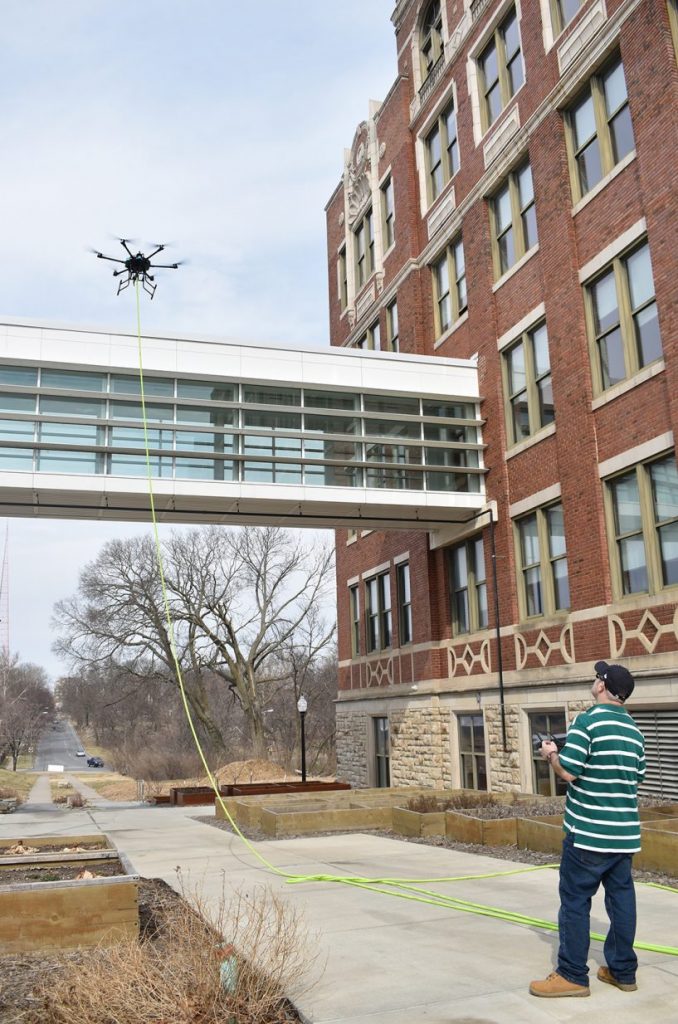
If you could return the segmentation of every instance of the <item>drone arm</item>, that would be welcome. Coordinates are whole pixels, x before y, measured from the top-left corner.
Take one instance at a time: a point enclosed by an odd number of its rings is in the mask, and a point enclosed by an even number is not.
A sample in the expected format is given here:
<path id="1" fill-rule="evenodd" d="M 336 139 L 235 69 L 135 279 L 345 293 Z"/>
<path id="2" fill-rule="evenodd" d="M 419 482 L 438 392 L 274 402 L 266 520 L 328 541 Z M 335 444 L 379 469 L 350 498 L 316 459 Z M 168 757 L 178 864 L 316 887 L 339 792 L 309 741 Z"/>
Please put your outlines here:
<path id="1" fill-rule="evenodd" d="M 178 263 L 169 265 L 165 265 L 153 264 L 152 267 L 154 269 L 178 269 L 179 265 Z"/>
<path id="2" fill-rule="evenodd" d="M 150 261 L 156 255 L 160 252 L 164 250 L 165 246 L 164 244 L 159 244 L 157 248 L 151 253 L 147 257 Z"/>
<path id="3" fill-rule="evenodd" d="M 101 253 L 97 252 L 96 254 L 97 258 L 120 263 L 124 263 L 125 261 L 111 257 L 106 256 Z"/>
<path id="4" fill-rule="evenodd" d="M 133 254 L 129 248 L 126 239 L 120 239 L 121 244 L 129 255 L 131 257 L 133 257 Z M 125 261 L 120 261 L 123 262 Z"/>

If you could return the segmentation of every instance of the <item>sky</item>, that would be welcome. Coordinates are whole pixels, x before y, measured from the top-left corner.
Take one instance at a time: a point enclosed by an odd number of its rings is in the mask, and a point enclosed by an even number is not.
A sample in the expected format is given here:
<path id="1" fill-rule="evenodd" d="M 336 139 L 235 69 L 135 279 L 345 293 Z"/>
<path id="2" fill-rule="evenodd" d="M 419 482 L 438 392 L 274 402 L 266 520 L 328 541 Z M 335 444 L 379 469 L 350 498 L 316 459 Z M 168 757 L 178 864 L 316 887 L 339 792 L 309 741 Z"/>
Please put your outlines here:
<path id="1" fill-rule="evenodd" d="M 396 74 L 396 59 L 391 0 L 260 0 L 255 6 L 227 0 L 3 0 L 0 46 L 0 127 L 3 157 L 0 163 L 0 316 L 127 331 L 136 329 L 133 291 L 117 296 L 110 265 L 94 258 L 88 246 L 117 256 L 115 236 L 172 244 L 167 262 L 186 258 L 187 264 L 158 278 L 158 292 L 142 309 L 144 331 L 209 335 L 217 338 L 323 345 L 328 342 L 325 204 L 341 178 L 344 149 L 350 147 L 356 127 L 367 116 L 369 99 L 384 99 Z M 9 645 L 22 659 L 43 665 L 54 679 L 67 670 L 52 652 L 51 614 L 54 603 L 76 591 L 79 573 L 111 537 L 139 535 L 141 525 L 11 519 L 8 532 Z"/>

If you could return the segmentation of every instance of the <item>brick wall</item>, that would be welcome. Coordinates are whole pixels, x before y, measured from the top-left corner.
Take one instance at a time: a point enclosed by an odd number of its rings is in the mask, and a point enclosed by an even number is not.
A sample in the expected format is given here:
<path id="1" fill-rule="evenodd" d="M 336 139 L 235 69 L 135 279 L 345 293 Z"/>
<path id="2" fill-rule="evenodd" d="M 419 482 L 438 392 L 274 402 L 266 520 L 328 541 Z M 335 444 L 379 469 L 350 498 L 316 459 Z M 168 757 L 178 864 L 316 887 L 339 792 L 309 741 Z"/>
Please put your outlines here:
<path id="1" fill-rule="evenodd" d="M 546 666 L 547 681 L 588 679 L 593 660 L 612 657 L 614 629 L 628 633 L 620 648 L 636 673 L 667 672 L 671 653 L 678 651 L 678 630 L 671 626 L 676 594 L 670 591 L 646 602 L 664 631 L 651 653 L 638 633 L 643 621 L 642 598 L 612 608 L 613 594 L 599 463 L 658 436 L 678 431 L 678 305 L 675 301 L 675 219 L 678 71 L 664 0 L 616 0 L 607 4 L 608 22 L 561 77 L 557 48 L 572 35 L 591 5 L 587 3 L 546 53 L 538 1 L 522 0 L 520 28 L 527 80 L 516 98 L 521 128 L 486 170 L 482 143 L 475 144 L 466 57 L 500 6 L 492 2 L 470 30 L 426 102 L 417 109 L 410 41 L 422 4 L 401 2 L 396 7 L 396 44 L 399 55 L 393 88 L 374 118 L 379 147 L 378 178 L 390 167 L 395 192 L 396 244 L 384 262 L 382 289 L 365 319 L 351 328 L 348 316 L 338 317 L 335 250 L 345 236 L 343 185 L 338 188 L 327 206 L 331 343 L 350 344 L 381 308 L 382 339 L 386 333 L 384 306 L 397 296 L 401 351 L 467 359 L 477 353 L 489 498 L 497 502 L 496 546 L 504 672 L 540 685 L 543 666 L 535 649 L 542 631 L 551 648 Z M 386 694 L 414 680 L 422 692 L 464 693 L 480 687 L 491 693 L 497 684 L 496 649 L 490 635 L 491 671 L 477 658 L 470 673 L 450 674 L 446 644 L 450 639 L 459 658 L 468 644 L 477 655 L 484 636 L 452 638 L 444 551 L 430 551 L 426 535 L 407 531 L 396 534 L 370 534 L 347 546 L 345 533 L 336 535 L 341 689 L 377 689 Z M 665 365 L 657 374 L 595 409 L 580 269 L 642 217 L 647 224 Z M 623 60 L 637 156 L 574 214 L 562 112 L 605 60 L 617 51 Z M 551 621 L 520 621 L 511 505 L 558 484 L 565 516 L 571 609 Z M 508 458 L 498 338 L 543 302 L 549 339 L 556 421 L 556 432 Z M 394 557 L 410 551 L 414 650 L 382 652 L 392 667 L 384 676 L 370 671 L 362 622 L 361 658 L 351 661 L 346 580 L 389 562 L 397 638 Z M 456 209 L 429 240 L 426 216 L 422 216 L 414 141 L 455 80 L 461 166 L 453 181 Z M 488 200 L 510 169 L 529 156 L 534 183 L 539 250 L 500 286 L 494 288 Z M 460 230 L 463 236 L 469 300 L 467 320 L 435 348 L 430 262 Z M 491 754 L 492 784 L 512 789 L 520 772 L 513 746 L 510 760 Z M 459 24 L 463 6 L 446 0 L 447 21 L 451 34 Z M 403 781 L 404 764 L 395 739 L 393 770 Z M 494 738 L 497 711 L 487 708 L 485 724 Z M 424 774 L 445 773 L 443 756 L 438 770 L 427 765 Z M 530 651 L 522 664 L 516 659 L 523 643 Z M 494 597 L 489 587 L 490 621 L 494 623 Z M 485 551 L 489 574 L 489 547 L 485 530 Z M 399 735 L 410 735 L 404 721 Z"/>

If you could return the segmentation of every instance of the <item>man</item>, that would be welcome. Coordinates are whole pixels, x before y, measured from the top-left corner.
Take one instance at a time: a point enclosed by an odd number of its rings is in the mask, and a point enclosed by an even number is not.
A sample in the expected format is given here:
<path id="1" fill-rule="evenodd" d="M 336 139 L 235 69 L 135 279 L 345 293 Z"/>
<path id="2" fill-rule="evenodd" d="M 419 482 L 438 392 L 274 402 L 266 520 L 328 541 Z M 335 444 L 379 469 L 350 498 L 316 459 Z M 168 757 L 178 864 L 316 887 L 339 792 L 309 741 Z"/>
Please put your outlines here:
<path id="1" fill-rule="evenodd" d="M 634 689 L 634 679 L 626 668 L 600 661 L 594 665 L 595 679 L 591 690 L 595 706 L 575 717 L 559 754 L 555 742 L 543 741 L 540 753 L 568 784 L 563 829 L 565 833 L 560 870 L 559 952 L 556 971 L 543 980 L 530 983 L 531 994 L 544 997 L 589 996 L 588 965 L 591 900 L 602 882 L 605 892 L 605 907 L 611 923 L 604 947 L 606 965 L 599 968 L 597 978 L 626 992 L 636 990 L 637 958 L 633 948 L 636 923 L 635 894 L 631 871 L 633 853 L 641 850 L 637 790 L 645 775 L 644 737 L 623 705 Z"/>

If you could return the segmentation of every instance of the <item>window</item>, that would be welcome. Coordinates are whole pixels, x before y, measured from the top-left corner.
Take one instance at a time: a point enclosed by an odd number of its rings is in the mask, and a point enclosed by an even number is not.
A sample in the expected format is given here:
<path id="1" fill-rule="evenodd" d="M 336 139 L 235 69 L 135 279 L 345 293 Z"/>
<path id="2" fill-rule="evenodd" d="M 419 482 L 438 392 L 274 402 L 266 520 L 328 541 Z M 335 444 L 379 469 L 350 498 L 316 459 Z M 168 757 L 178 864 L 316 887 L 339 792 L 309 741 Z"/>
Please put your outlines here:
<path id="1" fill-rule="evenodd" d="M 112 393 L 139 395 L 141 391 L 141 382 L 138 374 L 111 374 L 110 389 Z M 145 396 L 162 397 L 174 397 L 174 381 L 170 379 L 150 377 L 144 376 L 143 380 Z"/>
<path id="2" fill-rule="evenodd" d="M 564 712 L 544 712 L 529 715 L 529 724 L 532 741 L 532 774 L 533 792 L 543 796 L 556 796 L 565 795 L 567 788 L 567 783 L 556 775 L 550 763 L 544 760 L 541 754 L 541 742 L 546 736 L 551 735 L 559 742 L 564 741 L 567 730 L 566 718 Z"/>
<path id="3" fill-rule="evenodd" d="M 372 210 L 370 209 L 362 217 L 354 229 L 354 244 L 356 279 L 356 288 L 360 289 L 368 280 L 374 269 L 374 241 L 372 217 Z"/>
<path id="4" fill-rule="evenodd" d="M 348 301 L 347 261 L 346 258 L 346 249 L 345 245 L 339 250 L 337 267 L 338 275 L 338 288 L 340 308 L 342 311 L 346 309 Z"/>
<path id="5" fill-rule="evenodd" d="M 427 175 L 427 187 L 429 203 L 434 201 L 459 168 L 459 152 L 457 132 L 456 111 L 452 102 L 439 116 L 434 126 L 425 138 L 425 144 Z"/>
<path id="6" fill-rule="evenodd" d="M 399 636 L 401 646 L 412 642 L 412 610 L 411 603 L 410 570 L 409 563 L 402 563 L 397 566 Z"/>
<path id="7" fill-rule="evenodd" d="M 436 337 L 442 336 L 467 309 L 467 295 L 464 252 L 461 238 L 452 243 L 432 266 L 434 298 L 434 320 Z"/>
<path id="8" fill-rule="evenodd" d="M 37 381 L 38 373 L 37 368 L 19 366 L 3 365 L 0 369 L 0 384 L 5 385 L 33 387 L 37 385 Z"/>
<path id="9" fill-rule="evenodd" d="M 43 368 L 41 372 L 41 388 L 64 389 L 83 391 L 105 392 L 107 388 L 107 374 L 85 371 L 49 369 Z"/>
<path id="10" fill-rule="evenodd" d="M 389 723 L 387 717 L 377 717 L 373 719 L 374 725 L 375 778 L 375 787 L 380 788 L 388 788 L 390 784 L 390 748 Z"/>
<path id="11" fill-rule="evenodd" d="M 104 400 L 40 395 L 39 400 L 39 411 L 41 415 L 80 416 L 94 418 L 103 418 L 105 414 L 105 404 Z M 173 410 L 171 406 L 162 407 L 169 420 L 173 419 Z M 111 404 L 111 416 L 117 415 L 118 406 Z M 148 418 L 158 418 L 152 417 L 151 410 L 156 407 L 147 406 Z M 28 396 L 13 396 L 15 401 Z M 34 398 L 30 395 L 30 403 L 34 404 Z M 7 407 L 6 399 L 3 403 L 3 408 Z M 16 411 L 20 411 L 18 405 Z"/>
<path id="12" fill-rule="evenodd" d="M 598 394 L 634 374 L 641 368 L 662 357 L 662 346 L 659 328 L 649 247 L 646 241 L 637 248 L 616 258 L 600 275 L 586 286 L 587 308 L 592 349 L 594 388 Z"/>
<path id="13" fill-rule="evenodd" d="M 674 49 L 678 61 L 678 0 L 668 0 L 668 14 L 670 27 L 673 40 Z"/>
<path id="14" fill-rule="evenodd" d="M 441 0 L 432 0 L 427 9 L 423 18 L 420 36 L 420 47 L 422 80 L 426 79 L 443 53 Z"/>
<path id="15" fill-rule="evenodd" d="M 394 230 L 395 222 L 393 184 L 390 176 L 381 188 L 382 213 L 383 235 L 383 245 L 384 251 L 388 250 L 394 242 L 395 238 Z"/>
<path id="16" fill-rule="evenodd" d="M 520 573 L 519 593 L 521 601 L 521 611 L 524 616 L 529 617 L 552 614 L 557 611 L 569 609 L 570 599 L 563 512 L 562 505 L 558 503 L 535 511 L 517 520 L 516 525 L 518 544 L 518 561 Z"/>
<path id="17" fill-rule="evenodd" d="M 461 767 L 461 787 L 467 789 L 488 790 L 485 748 L 484 720 L 482 714 L 459 715 L 459 740 Z"/>
<path id="18" fill-rule="evenodd" d="M 626 156 L 635 149 L 635 144 L 622 61 L 618 58 L 611 65 L 591 79 L 585 91 L 570 110 L 568 116 L 568 140 L 575 200 L 581 199 L 592 189 Z"/>
<path id="19" fill-rule="evenodd" d="M 450 549 L 448 560 L 450 587 L 451 620 L 454 635 L 470 633 L 487 628 L 489 620 L 488 610 L 487 587 L 483 541 L 482 536 L 478 536 Z"/>
<path id="20" fill-rule="evenodd" d="M 554 25 L 555 33 L 558 34 L 565 28 L 578 12 L 584 0 L 551 0 L 551 11 Z"/>
<path id="21" fill-rule="evenodd" d="M 387 307 L 386 315 L 387 331 L 387 351 L 399 352 L 399 334 L 398 311 L 397 302 L 395 301 Z"/>
<path id="22" fill-rule="evenodd" d="M 390 580 L 389 572 L 387 571 L 367 581 L 365 585 L 366 603 L 367 647 L 368 653 L 389 648 L 392 643 Z"/>
<path id="23" fill-rule="evenodd" d="M 380 350 L 380 328 L 379 321 L 375 321 L 367 331 L 359 338 L 355 342 L 354 347 L 363 350 Z"/>
<path id="24" fill-rule="evenodd" d="M 519 29 L 515 8 L 509 14 L 494 32 L 490 41 L 477 59 L 479 74 L 482 125 L 484 130 L 488 129 L 524 82 L 524 76 Z"/>
<path id="25" fill-rule="evenodd" d="M 505 273 L 538 242 L 535 203 L 530 163 L 526 163 L 510 174 L 506 183 L 491 201 L 491 211 L 493 231 L 493 251 L 495 267 L 495 278 L 499 278 Z"/>
<path id="26" fill-rule="evenodd" d="M 622 595 L 647 592 L 653 593 L 678 583 L 678 473 L 676 468 L 675 453 L 658 460 L 638 465 L 630 471 L 610 479 L 607 483 L 614 538 L 613 567 L 617 592 Z"/>
<path id="27" fill-rule="evenodd" d="M 542 324 L 524 333 L 519 340 L 503 351 L 505 382 L 507 427 L 510 443 L 515 444 L 532 435 L 554 420 L 554 412 L 551 373 L 546 325 Z"/>
<path id="28" fill-rule="evenodd" d="M 351 650 L 354 657 L 360 655 L 360 609 L 359 588 L 357 584 L 349 588 L 349 596 L 351 627 Z"/>

